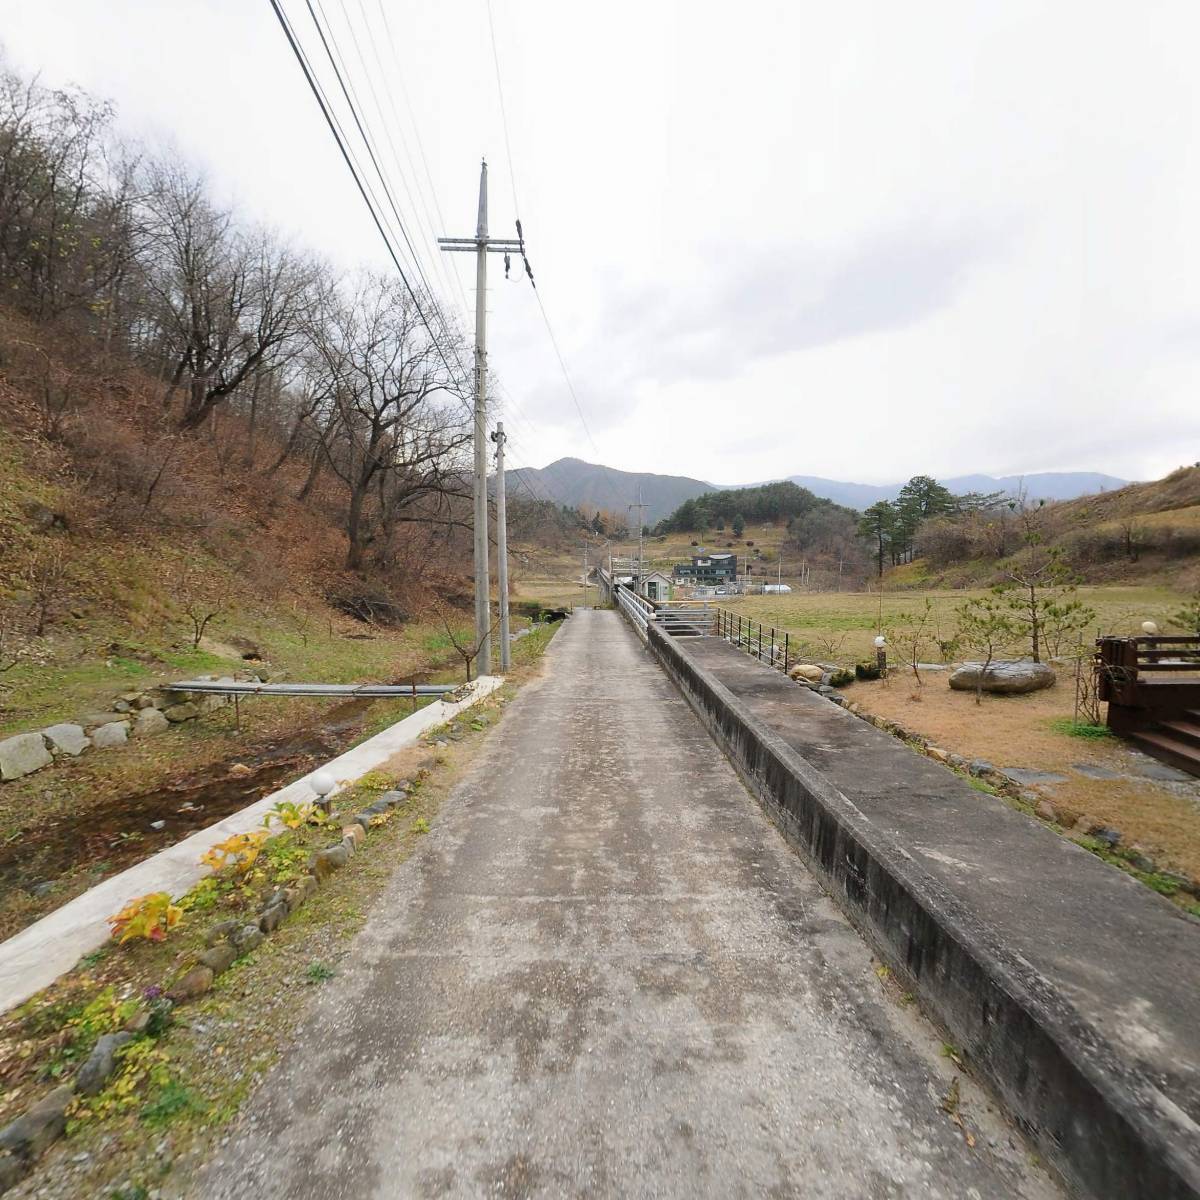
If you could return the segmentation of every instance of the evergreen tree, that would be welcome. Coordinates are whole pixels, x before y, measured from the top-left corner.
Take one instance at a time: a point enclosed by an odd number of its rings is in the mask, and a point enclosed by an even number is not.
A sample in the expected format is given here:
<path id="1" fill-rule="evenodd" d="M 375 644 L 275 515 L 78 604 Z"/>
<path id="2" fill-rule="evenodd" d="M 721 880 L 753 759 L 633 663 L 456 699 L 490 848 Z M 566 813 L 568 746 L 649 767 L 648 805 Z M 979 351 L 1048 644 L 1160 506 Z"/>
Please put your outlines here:
<path id="1" fill-rule="evenodd" d="M 745 517 L 739 512 L 733 518 L 731 529 L 734 536 L 740 538 L 744 534 L 745 528 Z"/>
<path id="2" fill-rule="evenodd" d="M 878 501 L 865 510 L 858 524 L 858 535 L 875 543 L 875 554 L 877 561 L 877 573 L 881 577 L 883 573 L 885 555 L 891 552 L 896 522 L 896 510 L 888 501 Z"/>

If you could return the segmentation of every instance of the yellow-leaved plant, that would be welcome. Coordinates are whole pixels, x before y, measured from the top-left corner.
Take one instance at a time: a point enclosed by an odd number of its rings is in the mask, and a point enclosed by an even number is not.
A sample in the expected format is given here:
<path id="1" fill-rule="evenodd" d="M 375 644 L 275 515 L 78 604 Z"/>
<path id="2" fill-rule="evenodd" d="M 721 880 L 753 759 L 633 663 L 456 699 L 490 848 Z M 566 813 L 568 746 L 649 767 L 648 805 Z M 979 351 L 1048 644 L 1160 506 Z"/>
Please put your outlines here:
<path id="1" fill-rule="evenodd" d="M 248 872 L 258 857 L 263 845 L 269 836 L 267 830 L 262 830 L 233 835 L 222 842 L 216 844 L 201 856 L 200 862 L 211 867 L 216 871 L 231 865 L 242 874 Z"/>
<path id="2" fill-rule="evenodd" d="M 169 931 L 183 918 L 183 909 L 172 902 L 171 896 L 165 892 L 155 892 L 131 900 L 116 914 L 107 918 L 111 927 L 111 935 L 122 944 L 134 938 L 144 938 L 151 941 L 164 941 Z"/>
<path id="3" fill-rule="evenodd" d="M 306 824 L 323 825 L 329 821 L 329 816 L 323 809 L 312 803 L 297 804 L 291 801 L 280 801 L 264 816 L 263 825 L 269 827 L 273 821 L 277 821 L 290 830 L 295 830 Z"/>

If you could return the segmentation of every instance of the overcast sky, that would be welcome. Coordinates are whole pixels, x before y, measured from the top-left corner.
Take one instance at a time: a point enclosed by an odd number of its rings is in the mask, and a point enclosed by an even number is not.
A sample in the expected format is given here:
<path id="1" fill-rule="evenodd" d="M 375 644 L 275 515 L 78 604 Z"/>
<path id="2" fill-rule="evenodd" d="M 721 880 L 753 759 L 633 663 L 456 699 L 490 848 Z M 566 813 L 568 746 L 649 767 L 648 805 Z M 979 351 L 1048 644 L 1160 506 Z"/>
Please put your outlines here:
<path id="1" fill-rule="evenodd" d="M 595 444 L 581 425 L 527 283 L 504 280 L 496 255 L 489 290 L 491 365 L 503 382 L 516 462 L 539 466 L 562 455 L 731 483 L 802 473 L 878 483 L 915 474 L 1089 469 L 1148 479 L 1200 455 L 1200 4 L 1103 0 L 858 2 L 662 0 L 492 0 L 520 208 L 532 263 Z M 218 193 L 338 262 L 383 264 L 383 250 L 266 0 L 0 0 L 0 34 L 11 62 L 55 84 L 71 81 L 116 101 L 123 130 L 154 143 L 170 142 L 208 172 Z M 492 233 L 511 236 L 514 208 L 484 0 L 322 0 L 429 275 L 461 309 L 463 298 L 441 272 L 455 259 L 467 303 L 474 304 L 469 256 L 437 256 L 433 236 L 473 234 L 479 157 L 490 159 Z M 313 59 L 322 53 L 303 0 L 285 6 Z"/>

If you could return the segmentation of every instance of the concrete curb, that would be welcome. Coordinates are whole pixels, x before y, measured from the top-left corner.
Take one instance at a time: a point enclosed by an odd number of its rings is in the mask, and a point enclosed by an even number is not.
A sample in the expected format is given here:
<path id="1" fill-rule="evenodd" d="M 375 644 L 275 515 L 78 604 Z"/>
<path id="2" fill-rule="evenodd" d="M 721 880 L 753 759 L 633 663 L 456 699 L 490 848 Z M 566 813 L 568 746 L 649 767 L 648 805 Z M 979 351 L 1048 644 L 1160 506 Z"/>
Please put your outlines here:
<path id="1" fill-rule="evenodd" d="M 724 686 L 661 631 L 651 628 L 647 645 L 789 841 L 794 844 L 840 906 L 887 962 L 908 982 L 928 1013 L 943 1025 L 977 1071 L 993 1087 L 1055 1168 L 1082 1193 L 1097 1197 L 1155 1196 L 1157 1200 L 1200 1198 L 1200 1153 L 1185 1115 L 1170 1111 L 1170 1100 L 1088 1023 L 1053 983 L 1002 945 L 996 936 L 892 838 L 761 722 Z"/>
<path id="2" fill-rule="evenodd" d="M 279 801 L 301 802 L 313 799 L 310 777 L 317 769 L 332 773 L 338 781 L 334 793 L 378 766 L 400 750 L 415 743 L 420 734 L 468 708 L 503 684 L 503 677 L 485 676 L 473 682 L 471 695 L 456 703 L 436 701 L 290 784 L 97 885 L 0 944 L 0 1013 L 6 1012 L 41 990 L 74 966 L 82 956 L 104 944 L 110 935 L 107 919 L 133 897 L 157 891 L 168 891 L 175 897 L 187 891 L 211 870 L 200 863 L 200 855 L 218 841 L 262 827 L 263 816 Z"/>

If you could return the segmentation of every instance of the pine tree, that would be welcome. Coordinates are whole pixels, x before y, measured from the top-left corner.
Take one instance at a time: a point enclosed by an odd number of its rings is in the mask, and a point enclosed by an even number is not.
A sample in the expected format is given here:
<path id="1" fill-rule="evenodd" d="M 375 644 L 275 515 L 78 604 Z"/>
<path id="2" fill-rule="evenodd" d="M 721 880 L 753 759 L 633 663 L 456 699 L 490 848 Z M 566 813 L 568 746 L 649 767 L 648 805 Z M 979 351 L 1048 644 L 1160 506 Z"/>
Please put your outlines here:
<path id="1" fill-rule="evenodd" d="M 896 521 L 896 510 L 888 501 L 878 501 L 865 510 L 858 524 L 858 533 L 861 538 L 872 540 L 876 544 L 877 572 L 880 578 L 883 574 L 885 554 L 891 551 Z"/>

